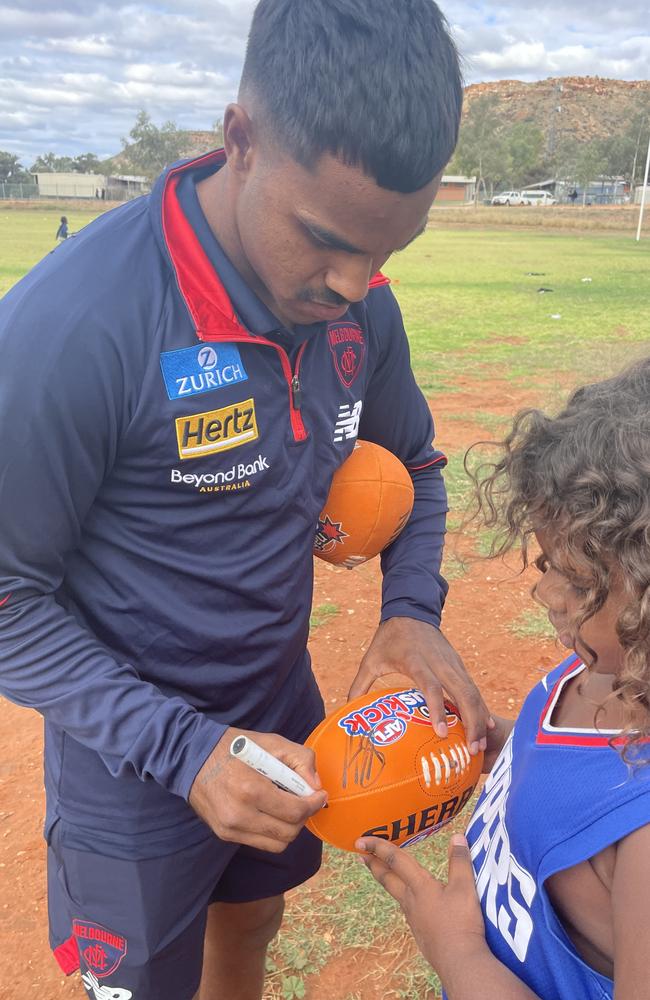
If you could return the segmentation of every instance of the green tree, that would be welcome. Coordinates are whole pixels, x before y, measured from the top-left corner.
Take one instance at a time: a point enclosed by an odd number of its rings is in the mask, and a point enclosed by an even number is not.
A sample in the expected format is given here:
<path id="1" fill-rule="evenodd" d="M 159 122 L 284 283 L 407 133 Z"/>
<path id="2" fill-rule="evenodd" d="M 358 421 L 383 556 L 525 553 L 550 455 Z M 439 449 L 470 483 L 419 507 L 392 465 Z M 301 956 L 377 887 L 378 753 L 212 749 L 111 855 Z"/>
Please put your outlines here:
<path id="1" fill-rule="evenodd" d="M 604 176 L 613 179 L 621 177 L 630 180 L 633 168 L 634 158 L 634 140 L 628 133 L 609 137 L 598 142 L 597 146 L 602 162 Z"/>
<path id="2" fill-rule="evenodd" d="M 629 174 L 623 174 L 631 184 L 643 183 L 644 166 L 645 156 L 650 140 L 650 104 L 647 99 L 638 98 L 625 133 L 630 150 L 632 161 Z"/>
<path id="3" fill-rule="evenodd" d="M 580 153 L 581 145 L 574 137 L 564 136 L 556 143 L 551 161 L 551 166 L 557 180 L 563 181 L 573 184 L 577 181 L 576 175 L 577 165 Z"/>
<path id="4" fill-rule="evenodd" d="M 587 144 L 583 144 L 579 147 L 575 163 L 575 179 L 583 191 L 583 205 L 585 205 L 587 197 L 587 190 L 592 181 L 603 175 L 605 166 L 601 145 L 597 140 Z"/>
<path id="5" fill-rule="evenodd" d="M 544 136 L 542 130 L 531 122 L 519 122 L 506 130 L 503 137 L 507 147 L 511 163 L 510 183 L 516 188 L 524 188 L 529 184 L 540 179 L 540 175 L 545 172 L 544 145 Z"/>
<path id="6" fill-rule="evenodd" d="M 0 150 L 0 182 L 13 183 L 24 183 L 32 181 L 32 179 L 27 171 L 25 171 L 19 161 L 19 157 L 8 152 Z"/>
<path id="7" fill-rule="evenodd" d="M 83 153 L 74 158 L 72 166 L 72 170 L 81 173 L 93 173 L 98 174 L 103 173 L 103 169 L 102 164 L 98 157 L 93 153 Z"/>
<path id="8" fill-rule="evenodd" d="M 122 139 L 123 149 L 123 156 L 135 173 L 143 175 L 151 179 L 156 176 L 167 166 L 182 156 L 184 138 L 173 121 L 168 121 L 159 128 L 153 123 L 149 115 L 145 110 L 141 110 L 138 114 L 134 125 L 126 139 Z"/>
<path id="9" fill-rule="evenodd" d="M 637 179 L 641 180 L 644 156 L 650 135 L 650 106 L 646 107 L 638 102 L 634 107 L 626 126 L 622 131 L 602 140 L 599 147 L 604 163 L 604 174 L 611 178 L 621 178 L 633 185 Z"/>
<path id="10" fill-rule="evenodd" d="M 463 174 L 477 177 L 476 199 L 478 203 L 480 189 L 487 193 L 487 187 L 493 193 L 495 185 L 502 183 L 510 174 L 512 167 L 511 154 L 503 135 L 501 118 L 498 109 L 499 101 L 496 95 L 483 95 L 472 102 L 462 124 L 457 148 L 449 169 Z"/>
<path id="11" fill-rule="evenodd" d="M 54 152 L 49 152 L 38 157 L 30 169 L 30 172 L 68 172 L 74 170 L 74 161 L 71 157 L 65 156 L 58 157 Z"/>

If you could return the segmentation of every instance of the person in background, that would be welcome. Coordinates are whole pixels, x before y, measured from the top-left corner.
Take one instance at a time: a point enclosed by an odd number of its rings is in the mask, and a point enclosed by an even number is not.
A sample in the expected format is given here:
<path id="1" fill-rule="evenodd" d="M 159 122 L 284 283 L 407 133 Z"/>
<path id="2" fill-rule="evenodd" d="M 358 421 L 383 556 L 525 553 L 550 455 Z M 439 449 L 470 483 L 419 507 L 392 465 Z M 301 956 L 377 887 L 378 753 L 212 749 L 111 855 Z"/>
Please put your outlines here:
<path id="1" fill-rule="evenodd" d="M 68 227 L 68 221 L 66 216 L 61 216 L 59 226 L 56 233 L 56 240 L 61 242 L 67 239 L 69 234 Z"/>

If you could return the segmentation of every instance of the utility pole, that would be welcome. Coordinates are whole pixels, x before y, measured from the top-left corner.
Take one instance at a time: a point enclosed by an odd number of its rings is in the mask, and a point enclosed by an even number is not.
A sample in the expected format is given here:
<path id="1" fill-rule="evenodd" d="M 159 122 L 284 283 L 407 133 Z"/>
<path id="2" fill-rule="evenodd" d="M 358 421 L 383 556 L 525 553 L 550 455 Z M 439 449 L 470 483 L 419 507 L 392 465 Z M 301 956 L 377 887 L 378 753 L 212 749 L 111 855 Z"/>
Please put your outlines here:
<path id="1" fill-rule="evenodd" d="M 649 136 L 648 150 L 645 169 L 644 183 L 643 188 L 640 210 L 636 241 L 640 241 L 644 214 L 646 195 L 647 194 L 648 178 L 650 171 L 650 138 Z"/>

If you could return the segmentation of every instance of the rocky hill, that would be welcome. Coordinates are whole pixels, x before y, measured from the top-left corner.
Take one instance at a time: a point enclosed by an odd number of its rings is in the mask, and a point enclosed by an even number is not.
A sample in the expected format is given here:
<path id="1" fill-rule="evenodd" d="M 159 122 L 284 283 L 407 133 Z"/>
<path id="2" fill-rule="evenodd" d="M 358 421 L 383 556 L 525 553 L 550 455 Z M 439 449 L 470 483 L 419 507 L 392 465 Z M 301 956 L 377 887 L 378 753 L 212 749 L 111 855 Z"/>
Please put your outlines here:
<path id="1" fill-rule="evenodd" d="M 650 81 L 624 81 L 594 77 L 567 77 L 548 79 L 531 83 L 513 80 L 474 84 L 466 88 L 465 114 L 478 97 L 492 93 L 499 99 L 499 110 L 507 124 L 525 121 L 534 123 L 541 128 L 547 138 L 552 137 L 558 140 L 567 135 L 584 142 L 607 137 L 623 130 L 626 122 L 643 105 L 650 111 Z"/>
<path id="2" fill-rule="evenodd" d="M 606 137 L 624 130 L 626 122 L 645 105 L 650 115 L 650 81 L 624 81 L 594 77 L 565 77 L 548 79 L 530 83 L 514 80 L 474 84 L 467 87 L 465 93 L 464 116 L 478 97 L 488 94 L 494 94 L 499 100 L 499 112 L 505 124 L 514 124 L 521 121 L 532 122 L 540 127 L 547 139 L 547 147 L 551 148 L 566 135 L 583 142 Z M 221 137 L 213 131 L 182 131 L 180 157 L 192 157 L 215 148 L 219 143 Z M 114 173 L 133 173 L 123 151 L 105 162 L 107 170 Z"/>

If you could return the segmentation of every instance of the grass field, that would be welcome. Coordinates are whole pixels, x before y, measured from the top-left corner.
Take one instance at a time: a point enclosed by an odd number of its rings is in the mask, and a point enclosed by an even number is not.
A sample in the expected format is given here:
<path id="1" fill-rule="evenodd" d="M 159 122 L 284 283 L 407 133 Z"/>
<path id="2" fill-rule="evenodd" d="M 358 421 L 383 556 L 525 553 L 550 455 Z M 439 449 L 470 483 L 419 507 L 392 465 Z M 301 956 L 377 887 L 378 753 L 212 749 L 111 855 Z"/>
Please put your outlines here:
<path id="1" fill-rule="evenodd" d="M 35 264 L 56 246 L 55 236 L 61 215 L 67 215 L 70 232 L 76 232 L 98 215 L 97 211 L 81 210 L 77 208 L 47 209 L 4 209 L 0 201 L 0 297 Z"/>
<path id="2" fill-rule="evenodd" d="M 650 267 L 650 239 L 638 244 L 630 238 L 547 234 L 540 232 L 450 230 L 428 231 L 411 250 L 392 259 L 387 270 L 400 283 L 395 288 L 407 321 L 416 373 L 425 392 L 452 391 L 460 363 L 464 372 L 478 376 L 483 371 L 522 384 L 538 382 L 540 374 L 557 370 L 578 376 L 597 373 L 621 356 L 621 346 L 645 342 L 650 334 L 650 317 L 646 308 Z"/>
<path id="3" fill-rule="evenodd" d="M 590 232 L 560 234 L 556 232 L 438 227 L 435 215 L 432 228 L 413 247 L 391 260 L 385 271 L 393 278 L 409 331 L 414 368 L 424 392 L 437 397 L 436 412 L 441 408 L 440 399 L 458 392 L 460 379 L 480 388 L 483 379 L 526 390 L 564 388 L 581 380 L 602 377 L 647 348 L 650 337 L 650 315 L 647 307 L 650 266 L 650 238 L 637 244 L 631 235 Z M 289 918 L 270 956 L 269 996 L 288 1000 L 305 996 L 305 979 L 346 948 L 362 949 L 371 941 L 391 954 L 402 971 L 393 975 L 391 991 L 382 995 L 422 1000 L 436 981 L 423 962 L 397 962 L 411 948 L 395 906 L 370 883 L 356 860 L 329 850 L 322 880 L 297 892 L 290 901 Z M 60 210 L 0 210 L 0 295 L 52 248 Z M 450 426 L 456 418 L 498 434 L 505 420 L 487 401 L 485 407 L 445 416 Z M 549 625 L 533 609 L 512 621 L 514 636 L 545 636 Z M 450 465 L 447 480 L 452 508 L 461 507 L 467 486 L 462 477 L 461 452 Z M 447 838 L 441 835 L 419 852 L 433 871 L 444 872 Z M 317 634 L 340 613 L 339 605 L 317 599 L 310 624 Z M 66 209 L 72 231 L 80 228 L 97 213 Z M 462 577 L 467 567 L 459 557 L 449 557 L 449 579 Z M 334 1000 L 356 1000 L 351 994 Z"/>
<path id="4" fill-rule="evenodd" d="M 650 335 L 647 294 L 650 265 L 650 238 L 637 244 L 630 236 L 593 234 L 567 235 L 539 231 L 435 229 L 435 225 L 412 248 L 389 261 L 388 269 L 407 321 L 416 372 L 424 391 L 452 390 L 460 360 L 466 370 L 477 373 L 482 369 L 512 380 L 537 380 L 539 372 L 559 369 L 568 372 L 596 371 L 612 357 L 620 356 L 620 344 L 641 343 Z M 0 210 L 0 296 L 53 247 L 59 212 L 51 210 Z M 96 211 L 66 210 L 71 231 L 79 230 L 97 215 Z"/>

